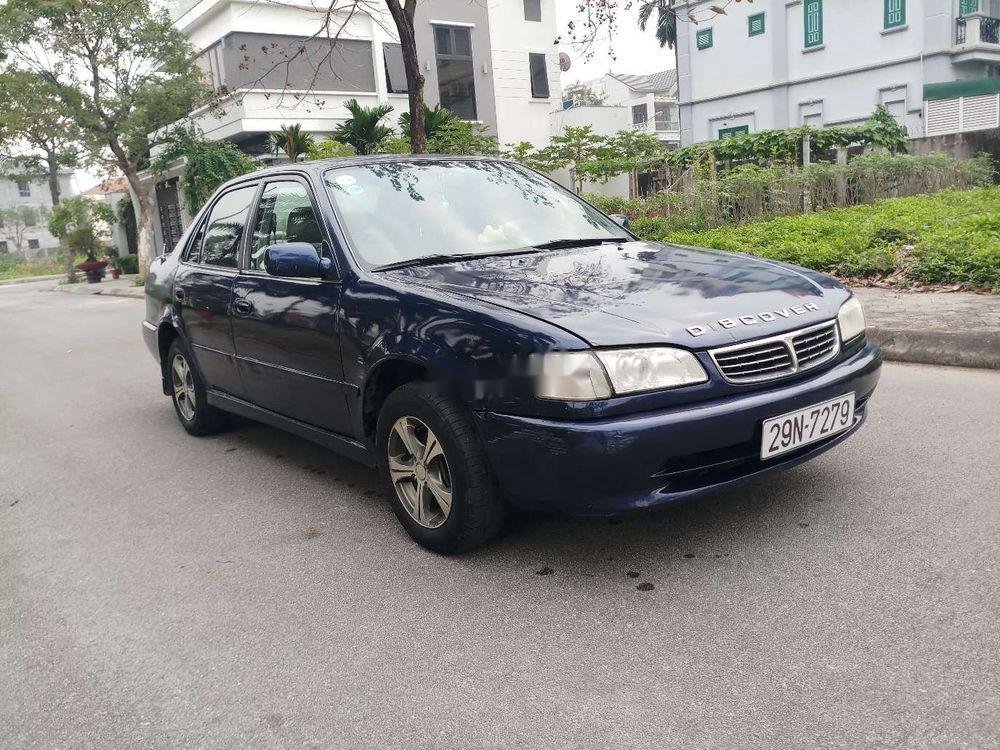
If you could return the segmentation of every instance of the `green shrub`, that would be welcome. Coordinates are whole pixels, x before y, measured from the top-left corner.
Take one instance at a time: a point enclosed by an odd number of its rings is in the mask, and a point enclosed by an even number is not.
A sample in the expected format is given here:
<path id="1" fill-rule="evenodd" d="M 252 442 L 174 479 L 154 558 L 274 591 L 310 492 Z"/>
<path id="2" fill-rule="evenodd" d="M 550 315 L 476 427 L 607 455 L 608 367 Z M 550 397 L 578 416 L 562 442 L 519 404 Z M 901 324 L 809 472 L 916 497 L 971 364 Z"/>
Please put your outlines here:
<path id="1" fill-rule="evenodd" d="M 119 271 L 124 274 L 138 274 L 138 256 L 135 254 L 126 254 L 118 257 L 114 262 Z"/>
<path id="2" fill-rule="evenodd" d="M 935 194 L 887 200 L 875 204 L 779 218 L 701 231 L 681 230 L 672 219 L 641 218 L 633 221 L 632 230 L 646 239 L 736 251 L 787 262 L 845 277 L 878 278 L 896 274 L 901 283 L 961 284 L 1000 292 L 1000 186 L 962 191 L 948 190 Z"/>

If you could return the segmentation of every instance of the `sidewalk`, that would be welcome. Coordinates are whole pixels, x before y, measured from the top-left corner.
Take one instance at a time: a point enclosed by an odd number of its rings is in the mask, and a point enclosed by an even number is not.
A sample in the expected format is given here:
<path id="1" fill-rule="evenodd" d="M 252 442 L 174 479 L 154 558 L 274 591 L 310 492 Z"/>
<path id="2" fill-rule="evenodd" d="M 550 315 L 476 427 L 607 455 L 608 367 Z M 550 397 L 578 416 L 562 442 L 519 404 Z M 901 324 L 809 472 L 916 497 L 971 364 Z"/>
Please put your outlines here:
<path id="1" fill-rule="evenodd" d="M 886 359 L 918 363 L 1000 369 L 1000 295 L 986 295 L 956 292 L 910 292 L 864 287 L 853 289 L 865 307 L 869 338 L 881 345 Z"/>
<path id="2" fill-rule="evenodd" d="M 144 287 L 134 285 L 138 275 L 124 275 L 115 281 L 109 276 L 99 283 L 91 284 L 83 280 L 75 284 L 56 284 L 50 290 L 78 294 L 86 294 L 138 298 L 144 298 Z M 84 279 L 81 273 L 80 278 Z"/>
<path id="3" fill-rule="evenodd" d="M 861 287 L 854 290 L 864 305 L 871 339 L 881 345 L 887 360 L 943 365 L 1000 369 L 1000 295 L 983 295 L 954 292 L 910 292 Z M 55 284 L 51 290 L 71 293 L 143 298 L 145 288 L 134 285 L 135 275 L 129 275 L 116 280 L 107 279 L 97 284 Z"/>

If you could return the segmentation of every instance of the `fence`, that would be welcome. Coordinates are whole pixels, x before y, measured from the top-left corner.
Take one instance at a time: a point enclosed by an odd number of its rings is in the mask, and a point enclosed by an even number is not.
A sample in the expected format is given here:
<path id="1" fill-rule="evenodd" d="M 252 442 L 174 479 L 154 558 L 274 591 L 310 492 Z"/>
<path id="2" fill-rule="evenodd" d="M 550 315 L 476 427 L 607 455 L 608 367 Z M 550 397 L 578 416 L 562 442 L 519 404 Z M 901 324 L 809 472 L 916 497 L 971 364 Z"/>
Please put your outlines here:
<path id="1" fill-rule="evenodd" d="M 667 189 L 645 198 L 629 199 L 594 197 L 594 201 L 607 211 L 626 214 L 631 218 L 666 218 L 678 229 L 700 230 L 786 215 L 873 202 L 889 198 L 931 193 L 950 188 L 963 189 L 989 184 L 992 180 L 992 163 L 988 157 L 962 160 L 940 155 L 914 156 L 869 155 L 856 157 L 846 164 L 815 164 L 799 169 L 746 165 L 718 174 L 711 169 L 699 174 L 691 170 L 674 181 Z"/>

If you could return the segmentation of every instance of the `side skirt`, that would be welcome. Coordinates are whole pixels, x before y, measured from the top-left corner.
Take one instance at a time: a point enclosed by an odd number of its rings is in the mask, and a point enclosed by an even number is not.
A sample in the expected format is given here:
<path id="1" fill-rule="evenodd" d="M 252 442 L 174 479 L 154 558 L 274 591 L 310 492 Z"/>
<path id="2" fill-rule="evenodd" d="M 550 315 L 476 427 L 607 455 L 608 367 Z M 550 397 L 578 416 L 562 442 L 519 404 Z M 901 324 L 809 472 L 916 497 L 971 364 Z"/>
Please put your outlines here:
<path id="1" fill-rule="evenodd" d="M 370 467 L 375 465 L 373 453 L 366 445 L 354 439 L 285 416 L 216 390 L 208 390 L 208 403 L 217 408 L 273 426 L 326 447 L 348 458 Z"/>

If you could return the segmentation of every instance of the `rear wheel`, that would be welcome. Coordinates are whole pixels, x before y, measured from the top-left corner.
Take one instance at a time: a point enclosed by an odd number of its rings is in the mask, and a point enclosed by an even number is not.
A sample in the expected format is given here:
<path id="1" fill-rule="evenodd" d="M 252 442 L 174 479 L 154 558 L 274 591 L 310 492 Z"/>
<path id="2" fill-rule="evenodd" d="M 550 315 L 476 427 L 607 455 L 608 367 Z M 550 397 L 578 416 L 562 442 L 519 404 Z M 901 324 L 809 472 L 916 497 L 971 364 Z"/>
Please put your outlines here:
<path id="1" fill-rule="evenodd" d="M 379 415 L 376 440 L 382 476 L 390 488 L 394 512 L 413 539 L 426 548 L 446 554 L 461 552 L 484 544 L 502 529 L 506 509 L 471 421 L 463 409 L 451 399 L 427 393 L 419 384 L 407 384 L 391 392 Z"/>
<path id="2" fill-rule="evenodd" d="M 202 436 L 215 433 L 225 428 L 227 424 L 227 414 L 208 404 L 206 390 L 187 353 L 177 339 L 170 346 L 167 363 L 169 380 L 174 407 L 181 424 L 190 435 Z"/>

